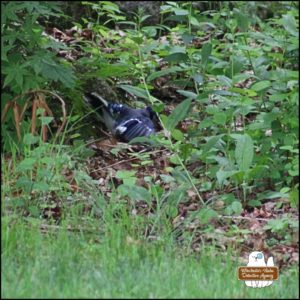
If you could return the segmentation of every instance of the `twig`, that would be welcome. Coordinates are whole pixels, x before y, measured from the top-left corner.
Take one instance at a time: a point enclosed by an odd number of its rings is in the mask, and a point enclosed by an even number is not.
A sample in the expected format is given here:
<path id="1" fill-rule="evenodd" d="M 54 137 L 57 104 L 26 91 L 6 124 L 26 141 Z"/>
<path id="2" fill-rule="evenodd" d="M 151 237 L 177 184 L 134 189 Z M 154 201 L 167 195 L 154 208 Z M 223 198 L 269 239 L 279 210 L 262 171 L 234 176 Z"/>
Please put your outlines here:
<path id="1" fill-rule="evenodd" d="M 69 231 L 75 232 L 79 232 L 82 231 L 91 233 L 98 232 L 99 229 L 101 232 L 101 228 L 83 228 L 79 226 L 77 227 L 73 227 L 70 225 L 68 225 L 66 229 Z M 62 226 L 54 225 L 42 224 L 40 225 L 40 229 L 42 232 L 46 232 L 50 230 L 59 230 L 64 228 Z"/>
<path id="2" fill-rule="evenodd" d="M 221 216 L 217 216 L 220 218 L 235 219 L 255 220 L 262 221 L 263 221 L 267 222 L 271 220 L 279 220 L 282 218 L 263 218 L 251 217 L 235 216 L 225 216 L 219 215 Z M 291 218 L 295 221 L 298 221 L 298 218 Z"/>
<path id="3" fill-rule="evenodd" d="M 132 158 L 120 161 L 110 165 L 94 170 L 89 173 L 92 173 L 97 172 L 97 171 L 109 168 L 122 163 L 132 161 L 138 159 L 135 157 L 133 158 Z"/>
<path id="4" fill-rule="evenodd" d="M 234 219 L 254 220 L 263 221 L 267 222 L 268 221 L 273 219 L 259 218 L 255 217 L 251 217 L 235 216 L 224 216 L 222 215 L 217 217 L 221 218 Z"/>

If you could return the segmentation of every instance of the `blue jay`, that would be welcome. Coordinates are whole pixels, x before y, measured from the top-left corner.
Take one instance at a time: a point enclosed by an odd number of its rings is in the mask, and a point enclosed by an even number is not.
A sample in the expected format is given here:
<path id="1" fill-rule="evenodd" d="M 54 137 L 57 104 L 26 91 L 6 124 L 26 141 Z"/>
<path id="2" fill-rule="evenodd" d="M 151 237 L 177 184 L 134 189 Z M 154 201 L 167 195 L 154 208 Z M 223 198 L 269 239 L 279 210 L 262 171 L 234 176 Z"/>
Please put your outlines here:
<path id="1" fill-rule="evenodd" d="M 157 114 L 149 107 L 142 109 L 134 109 L 122 104 L 112 103 L 114 102 L 109 102 L 104 99 L 96 93 L 88 93 L 84 95 L 85 101 L 93 107 L 96 111 L 100 112 L 99 116 L 102 123 L 104 123 L 108 130 L 118 138 L 124 142 L 128 142 L 134 138 L 144 136 L 149 136 L 155 132 L 155 127 L 153 122 Z"/>

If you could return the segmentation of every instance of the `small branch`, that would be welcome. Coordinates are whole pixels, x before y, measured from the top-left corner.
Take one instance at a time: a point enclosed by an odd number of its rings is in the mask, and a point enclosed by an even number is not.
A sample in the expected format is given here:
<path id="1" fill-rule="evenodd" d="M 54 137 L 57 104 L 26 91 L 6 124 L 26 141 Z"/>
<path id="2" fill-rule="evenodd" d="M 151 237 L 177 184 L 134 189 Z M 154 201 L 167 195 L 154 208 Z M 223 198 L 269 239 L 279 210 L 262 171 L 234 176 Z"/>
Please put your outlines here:
<path id="1" fill-rule="evenodd" d="M 218 218 L 234 219 L 249 220 L 253 220 L 264 221 L 266 222 L 273 219 L 259 218 L 255 217 L 251 217 L 235 216 L 225 216 L 221 215 L 217 217 L 220 217 Z"/>

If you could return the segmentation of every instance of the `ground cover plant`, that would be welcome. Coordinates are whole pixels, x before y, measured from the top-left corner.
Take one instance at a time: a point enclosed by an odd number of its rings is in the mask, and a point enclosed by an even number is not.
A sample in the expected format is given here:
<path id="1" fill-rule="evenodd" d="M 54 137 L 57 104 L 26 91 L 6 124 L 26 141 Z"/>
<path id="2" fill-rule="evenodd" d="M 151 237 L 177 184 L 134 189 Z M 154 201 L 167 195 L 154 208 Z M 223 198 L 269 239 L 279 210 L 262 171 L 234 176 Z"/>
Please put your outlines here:
<path id="1" fill-rule="evenodd" d="M 147 6 L 127 12 L 120 2 L 88 2 L 2 1 L 2 8 L 2 115 L 1 194 L 2 216 L 2 281 L 1 294 L 3 298 L 67 297 L 115 297 L 272 298 L 294 298 L 299 296 L 298 272 L 299 124 L 299 77 L 298 2 L 288 1 L 266 2 L 204 2 L 156 2 L 158 14 L 147 11 Z M 114 138 L 99 121 L 95 112 L 85 107 L 83 94 L 95 91 L 107 99 L 139 108 L 150 105 L 158 116 L 157 134 L 149 138 L 139 138 L 129 143 L 121 143 Z M 249 252 L 260 250 L 268 257 L 273 256 L 281 277 L 268 288 L 251 289 L 237 279 L 237 266 L 247 264 Z"/>

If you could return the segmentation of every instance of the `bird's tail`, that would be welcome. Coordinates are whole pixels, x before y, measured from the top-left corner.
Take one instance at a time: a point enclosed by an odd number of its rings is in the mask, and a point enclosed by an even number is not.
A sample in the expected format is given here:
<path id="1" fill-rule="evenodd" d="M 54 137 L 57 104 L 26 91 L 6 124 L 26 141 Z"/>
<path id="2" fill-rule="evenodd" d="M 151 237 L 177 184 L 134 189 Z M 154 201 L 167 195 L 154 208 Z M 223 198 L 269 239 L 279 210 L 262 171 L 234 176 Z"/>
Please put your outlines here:
<path id="1" fill-rule="evenodd" d="M 99 95 L 98 94 L 93 92 L 94 93 L 88 93 L 84 94 L 84 98 L 85 102 L 93 108 L 97 114 L 100 119 L 101 122 L 105 124 L 107 128 L 111 131 L 113 129 L 114 125 L 114 119 L 111 113 L 108 108 L 109 104 L 108 102 Z"/>
<path id="2" fill-rule="evenodd" d="M 97 110 L 103 106 L 106 107 L 108 107 L 108 102 L 99 95 L 97 93 L 93 92 L 94 93 L 88 93 L 84 94 L 84 100 L 96 110 Z"/>

